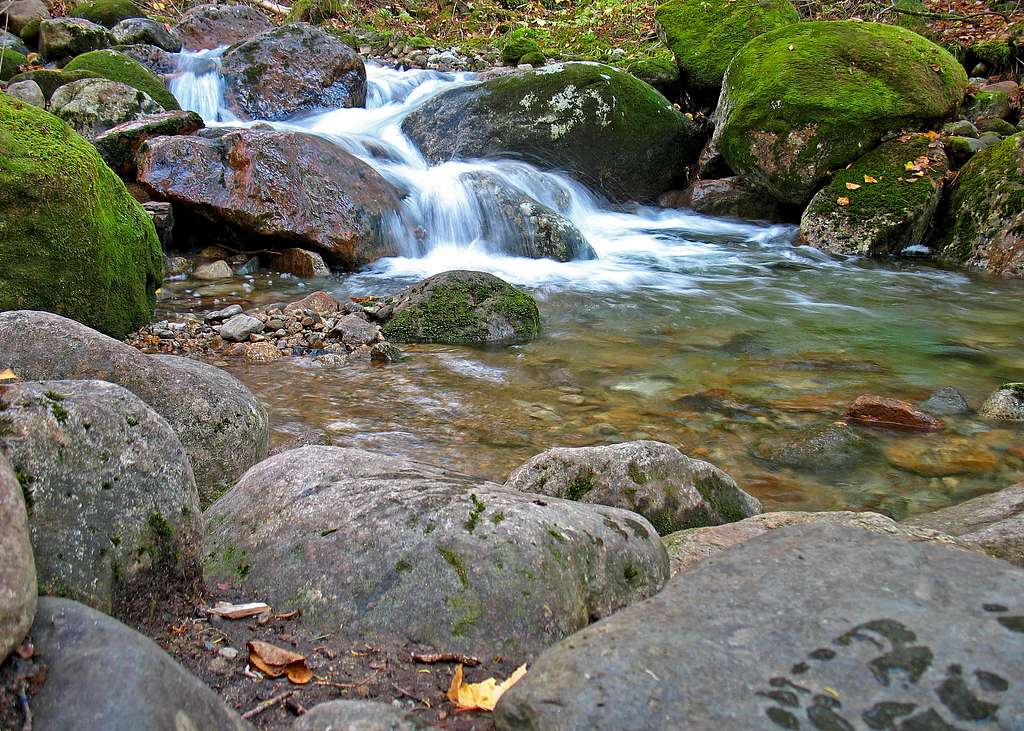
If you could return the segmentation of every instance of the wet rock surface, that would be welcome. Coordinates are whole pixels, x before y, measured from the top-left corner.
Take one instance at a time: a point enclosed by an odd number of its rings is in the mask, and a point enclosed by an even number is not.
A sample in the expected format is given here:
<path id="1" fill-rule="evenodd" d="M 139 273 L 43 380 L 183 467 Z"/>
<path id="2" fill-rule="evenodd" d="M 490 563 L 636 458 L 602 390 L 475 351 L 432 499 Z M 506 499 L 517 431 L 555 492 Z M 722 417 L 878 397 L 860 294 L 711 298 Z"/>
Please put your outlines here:
<path id="1" fill-rule="evenodd" d="M 97 135 L 94 144 L 106 163 L 122 175 L 134 176 L 137 157 L 145 142 L 155 137 L 177 135 L 191 135 L 205 126 L 200 116 L 192 111 L 173 110 L 132 120 L 118 125 Z"/>
<path id="2" fill-rule="evenodd" d="M 843 422 L 835 422 L 830 424 L 791 430 L 778 435 L 761 439 L 753 446 L 752 451 L 755 456 L 776 467 L 787 467 L 804 471 L 826 474 L 846 471 L 857 466 L 862 460 L 869 458 L 877 451 L 868 439 L 857 433 L 855 429 Z"/>
<path id="3" fill-rule="evenodd" d="M 670 445 L 651 441 L 635 441 L 610 446 L 550 449 L 533 458 L 512 473 L 505 484 L 510 489 L 619 508 L 642 514 L 663 535 L 687 528 L 714 525 L 742 519 L 761 512 L 760 502 L 738 487 L 733 479 L 710 463 L 689 458 Z"/>
<path id="4" fill-rule="evenodd" d="M 0 554 L 5 558 L 0 565 L 0 663 L 19 645 L 29 630 L 36 612 L 37 590 L 36 571 L 22 486 L 6 458 L 0 453 L 0 527 Z"/>
<path id="5" fill-rule="evenodd" d="M 184 48 L 188 50 L 197 50 L 212 49 L 237 43 L 269 30 L 273 27 L 269 19 L 254 8 L 244 5 L 222 5 L 209 4 L 193 7 L 183 14 L 175 28 L 175 33 L 180 39 Z"/>
<path id="6" fill-rule="evenodd" d="M 139 17 L 126 19 L 114 25 L 111 31 L 117 44 L 124 45 L 140 44 L 154 46 L 171 53 L 181 52 L 182 44 L 180 40 L 160 23 L 149 18 Z"/>
<path id="7" fill-rule="evenodd" d="M 523 656 L 532 654 L 591 622 L 658 590 L 667 576 L 667 559 L 655 530 L 639 516 L 614 509 L 525 495 L 483 481 L 422 464 L 351 449 L 310 446 L 273 456 L 248 472 L 240 482 L 208 510 L 204 568 L 208 581 L 231 581 L 284 609 L 302 608 L 305 625 L 360 638 L 398 639 L 449 650 Z"/>
<path id="8" fill-rule="evenodd" d="M 504 695 L 495 711 L 498 729 L 662 729 L 712 726 L 774 729 L 837 728 L 903 724 L 903 728 L 1011 728 L 1024 713 L 1024 699 L 1011 692 L 1022 680 L 1019 658 L 1024 649 L 1024 572 L 1001 561 L 952 548 L 908 542 L 847 527 L 814 525 L 785 528 L 707 560 L 697 568 L 674 576 L 659 595 L 626 609 L 558 644 L 536 660 L 526 677 Z"/>
<path id="9" fill-rule="evenodd" d="M 61 18 L 45 19 L 40 23 L 39 38 L 39 52 L 45 59 L 60 62 L 90 51 L 108 48 L 117 42 L 111 32 L 102 26 L 82 18 L 60 17 Z"/>
<path id="10" fill-rule="evenodd" d="M 92 141 L 101 134 L 121 124 L 166 111 L 162 106 L 145 93 L 123 83 L 95 78 L 87 78 L 64 85 L 57 89 L 50 101 L 50 111 L 65 121 L 84 137 Z"/>
<path id="11" fill-rule="evenodd" d="M 846 411 L 846 418 L 852 422 L 870 426 L 875 426 L 897 430 L 920 431 L 939 431 L 944 428 L 943 421 L 919 409 L 909 402 L 891 398 L 871 395 L 860 395 Z"/>

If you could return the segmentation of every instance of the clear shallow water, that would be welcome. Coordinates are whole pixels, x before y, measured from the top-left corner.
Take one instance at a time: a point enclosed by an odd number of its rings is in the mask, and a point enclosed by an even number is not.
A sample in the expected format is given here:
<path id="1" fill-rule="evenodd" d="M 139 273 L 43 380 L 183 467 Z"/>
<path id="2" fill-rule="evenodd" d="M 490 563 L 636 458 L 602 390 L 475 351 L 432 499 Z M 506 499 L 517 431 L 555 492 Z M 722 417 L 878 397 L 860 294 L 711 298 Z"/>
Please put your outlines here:
<path id="1" fill-rule="evenodd" d="M 1022 284 L 955 273 L 924 266 L 834 258 L 792 243 L 794 228 L 725 220 L 653 208 L 613 209 L 563 175 L 545 174 L 517 161 L 459 162 L 430 167 L 399 130 L 402 116 L 432 94 L 472 77 L 370 68 L 369 109 L 339 110 L 274 125 L 324 135 L 372 164 L 406 194 L 405 208 L 392 230 L 403 257 L 386 259 L 357 274 L 308 283 L 269 275 L 217 284 L 173 283 L 165 287 L 162 312 L 200 311 L 235 300 L 249 306 L 289 300 L 322 287 L 342 297 L 389 293 L 430 274 L 456 268 L 486 270 L 527 289 L 538 299 L 544 322 L 544 335 L 532 344 L 493 350 L 440 346 L 406 346 L 407 360 L 386 367 L 334 369 L 297 359 L 267 365 L 223 364 L 254 389 L 271 411 L 275 443 L 285 444 L 307 430 L 322 431 L 331 442 L 409 456 L 498 480 L 531 455 L 553 446 L 573 446 L 642 438 L 660 439 L 720 466 L 773 509 L 875 509 L 896 516 L 940 506 L 1024 479 L 1024 429 L 966 418 L 949 419 L 947 432 L 926 437 L 863 431 L 878 450 L 853 470 L 823 476 L 773 468 L 751 454 L 752 444 L 795 427 L 829 423 L 861 392 L 919 400 L 939 386 L 956 385 L 976 407 L 999 383 L 1024 379 Z M 490 211 L 461 177 L 468 172 L 485 172 L 563 212 L 582 230 L 600 258 L 566 263 L 503 256 L 504 241 L 488 239 Z M 215 71 L 179 83 L 177 94 L 211 123 L 226 120 Z"/>

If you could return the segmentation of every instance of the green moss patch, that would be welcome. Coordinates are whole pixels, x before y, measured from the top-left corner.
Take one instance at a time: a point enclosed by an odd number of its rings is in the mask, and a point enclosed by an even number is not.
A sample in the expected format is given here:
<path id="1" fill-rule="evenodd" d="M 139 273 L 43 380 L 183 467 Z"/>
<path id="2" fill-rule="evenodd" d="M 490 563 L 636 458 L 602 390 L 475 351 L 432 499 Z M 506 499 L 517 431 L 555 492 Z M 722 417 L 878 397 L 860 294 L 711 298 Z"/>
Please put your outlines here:
<path id="1" fill-rule="evenodd" d="M 65 66 L 64 72 L 84 71 L 98 77 L 123 83 L 147 94 L 167 110 L 179 110 L 180 106 L 175 98 L 158 77 L 141 64 L 126 55 L 110 50 L 97 50 L 80 55 Z"/>
<path id="2" fill-rule="evenodd" d="M 7 81 L 19 74 L 19 67 L 27 63 L 27 57 L 22 54 L 5 47 L 0 49 L 0 81 Z"/>
<path id="3" fill-rule="evenodd" d="M 83 18 L 109 28 L 126 19 L 144 15 L 132 0 L 81 0 L 72 7 L 69 14 L 75 17 Z"/>
<path id="4" fill-rule="evenodd" d="M 40 87 L 48 102 L 57 89 L 69 83 L 87 78 L 97 78 L 95 73 L 84 69 L 75 71 L 65 71 L 49 69 L 38 69 L 18 74 L 11 79 L 12 82 L 27 80 L 34 80 Z"/>

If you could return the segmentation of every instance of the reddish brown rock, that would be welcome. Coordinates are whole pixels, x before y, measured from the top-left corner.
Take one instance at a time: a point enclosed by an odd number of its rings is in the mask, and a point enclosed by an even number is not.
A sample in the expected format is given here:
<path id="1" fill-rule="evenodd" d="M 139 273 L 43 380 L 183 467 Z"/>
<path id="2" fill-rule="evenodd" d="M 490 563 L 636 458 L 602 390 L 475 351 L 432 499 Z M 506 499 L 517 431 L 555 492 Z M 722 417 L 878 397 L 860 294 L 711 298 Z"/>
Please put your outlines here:
<path id="1" fill-rule="evenodd" d="M 273 261 L 273 267 L 276 271 L 293 274 L 299 277 L 306 278 L 329 276 L 331 272 L 319 254 L 295 247 L 283 250 Z"/>
<path id="2" fill-rule="evenodd" d="M 185 49 L 190 50 L 212 49 L 237 43 L 269 30 L 273 27 L 269 19 L 258 11 L 245 5 L 216 5 L 210 4 L 193 7 L 182 16 L 175 30 Z"/>
<path id="3" fill-rule="evenodd" d="M 190 135 L 205 127 L 202 118 L 194 111 L 174 110 L 147 116 L 120 124 L 98 135 L 94 144 L 106 163 L 121 175 L 134 176 L 136 158 L 143 144 L 151 138 L 168 135 Z"/>
<path id="4" fill-rule="evenodd" d="M 678 208 L 689 208 L 698 213 L 709 215 L 773 221 L 782 221 L 787 219 L 783 206 L 747 184 L 744 180 L 738 177 L 730 177 L 720 179 L 698 180 L 682 191 L 669 191 L 658 198 L 658 204 L 663 207 Z"/>
<path id="5" fill-rule="evenodd" d="M 342 303 L 333 295 L 325 291 L 318 291 L 312 293 L 301 299 L 286 305 L 284 309 L 284 313 L 290 313 L 296 310 L 307 309 L 322 315 L 333 314 L 339 312 L 342 308 Z"/>
<path id="6" fill-rule="evenodd" d="M 384 233 L 390 220 L 397 220 L 400 201 L 397 190 L 368 165 L 324 138 L 302 133 L 264 129 L 211 130 L 194 137 L 161 137 L 149 141 L 138 158 L 138 180 L 152 195 L 173 202 L 223 228 L 223 235 L 260 240 L 260 245 L 275 249 L 284 241 L 316 251 L 343 268 L 355 268 L 382 257 L 397 255 L 397 249 Z"/>
<path id="7" fill-rule="evenodd" d="M 939 431 L 945 427 L 942 421 L 916 407 L 911 403 L 901 400 L 866 394 L 858 397 L 848 409 L 845 416 L 848 421 L 871 426 L 878 426 L 892 429 L 918 431 Z"/>

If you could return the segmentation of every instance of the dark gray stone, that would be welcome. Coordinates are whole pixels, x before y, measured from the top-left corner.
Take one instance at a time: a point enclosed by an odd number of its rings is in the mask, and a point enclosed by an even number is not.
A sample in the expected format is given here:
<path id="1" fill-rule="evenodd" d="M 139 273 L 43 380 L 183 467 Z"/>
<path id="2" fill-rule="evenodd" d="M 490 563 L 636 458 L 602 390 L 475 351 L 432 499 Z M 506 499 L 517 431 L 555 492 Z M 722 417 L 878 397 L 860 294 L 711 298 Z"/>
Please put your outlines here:
<path id="1" fill-rule="evenodd" d="M 132 44 L 130 45 L 117 45 L 112 49 L 138 62 L 159 76 L 169 75 L 177 71 L 177 58 L 170 53 L 156 46 L 143 44 Z"/>
<path id="2" fill-rule="evenodd" d="M 843 421 L 828 424 L 789 430 L 778 435 L 759 440 L 751 449 L 754 455 L 775 467 L 786 467 L 809 472 L 825 474 L 848 471 L 878 451 L 875 445 Z"/>
<path id="3" fill-rule="evenodd" d="M 947 416 L 968 414 L 971 410 L 964 394 L 954 387 L 943 387 L 934 392 L 925 400 L 918 404 L 922 409 L 937 416 Z"/>
<path id="4" fill-rule="evenodd" d="M 116 42 L 112 33 L 102 26 L 82 18 L 60 17 L 44 20 L 40 23 L 39 40 L 39 51 L 43 58 L 52 61 L 64 61 L 86 52 L 108 48 Z"/>
<path id="5" fill-rule="evenodd" d="M 0 452 L 0 555 L 3 559 L 0 563 L 0 663 L 19 645 L 31 626 L 36 609 L 37 591 L 36 572 L 22 487 L 6 458 Z"/>
<path id="6" fill-rule="evenodd" d="M 761 505 L 754 497 L 740 489 L 731 477 L 710 463 L 689 458 L 670 445 L 653 441 L 635 441 L 605 446 L 550 449 L 534 457 L 514 471 L 506 482 L 507 488 L 625 509 L 643 515 L 663 535 L 681 530 L 736 521 L 761 513 Z"/>
<path id="7" fill-rule="evenodd" d="M 207 581 L 231 581 L 283 611 L 302 608 L 304 626 L 314 631 L 338 633 L 365 641 L 409 641 L 462 652 L 526 657 L 596 620 L 657 591 L 668 576 L 668 559 L 657 533 L 642 517 L 619 510 L 517 493 L 495 484 L 422 464 L 354 449 L 308 446 L 273 456 L 247 472 L 240 482 L 208 509 L 204 567 Z"/>
<path id="8" fill-rule="evenodd" d="M 188 585 L 199 579 L 197 543 L 202 532 L 202 519 L 195 482 L 184 449 L 168 423 L 128 390 L 109 382 L 79 381 L 18 382 L 5 386 L 0 401 L 3 424 L 0 448 L 15 470 L 24 492 L 41 593 L 72 598 L 109 613 L 124 592 L 165 595 L 175 581 Z"/>
<path id="9" fill-rule="evenodd" d="M 266 457 L 269 433 L 267 411 L 246 387 L 227 373 L 209 364 L 175 356 L 148 356 L 131 347 L 69 319 L 39 311 L 11 311 L 0 313 L 0 370 L 10 367 L 24 380 L 75 379 L 97 379 L 119 384 L 134 393 L 168 421 L 185 447 L 202 497 L 208 500 L 231 485 L 247 468 Z"/>
<path id="10" fill-rule="evenodd" d="M 73 601 L 48 597 L 41 599 L 31 634 L 36 654 L 47 666 L 46 680 L 31 698 L 34 728 L 67 731 L 199 731 L 251 731 L 252 727 L 224 704 L 213 691 L 177 663 L 152 641 L 112 618 Z"/>
<path id="11" fill-rule="evenodd" d="M 433 727 L 413 715 L 380 702 L 353 700 L 340 700 L 320 704 L 312 708 L 292 725 L 291 731 L 420 731 Z"/>
<path id="12" fill-rule="evenodd" d="M 661 593 L 567 639 L 538 658 L 525 677 L 501 698 L 495 716 L 497 729 L 573 730 L 742 729 L 1020 729 L 1024 716 L 1024 663 L 1024 572 L 1001 561 L 952 548 L 905 541 L 848 527 L 808 525 L 781 529 L 713 557 L 696 568 L 673 577 Z"/>
<path id="13" fill-rule="evenodd" d="M 139 17 L 122 20 L 113 27 L 111 31 L 117 43 L 124 45 L 133 45 L 138 44 L 154 46 L 168 52 L 175 53 L 181 51 L 182 45 L 180 39 L 171 33 L 160 23 L 148 18 Z"/>
<path id="14" fill-rule="evenodd" d="M 29 50 L 20 37 L 12 33 L 5 31 L 0 25 L 0 49 L 6 48 L 17 53 L 24 55 L 28 54 Z"/>

